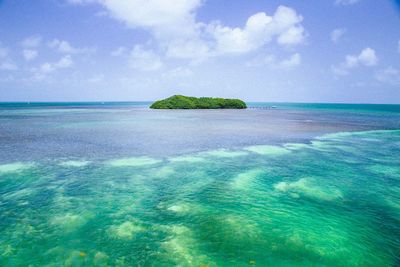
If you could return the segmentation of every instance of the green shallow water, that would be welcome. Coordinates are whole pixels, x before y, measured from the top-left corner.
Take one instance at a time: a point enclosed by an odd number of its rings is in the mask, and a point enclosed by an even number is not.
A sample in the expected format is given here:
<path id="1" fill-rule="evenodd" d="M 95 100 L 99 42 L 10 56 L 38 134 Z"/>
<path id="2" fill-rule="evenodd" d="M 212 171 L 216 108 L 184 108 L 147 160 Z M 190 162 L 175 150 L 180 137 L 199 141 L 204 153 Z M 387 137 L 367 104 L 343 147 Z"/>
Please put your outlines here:
<path id="1" fill-rule="evenodd" d="M 234 150 L 222 149 L 160 158 L 141 156 L 107 159 L 66 158 L 62 160 L 46 160 L 31 162 L 12 162 L 0 165 L 0 266 L 309 266 L 400 266 L 400 130 L 330 134 L 315 139 L 309 144 L 290 143 L 279 146 L 250 146 Z"/>

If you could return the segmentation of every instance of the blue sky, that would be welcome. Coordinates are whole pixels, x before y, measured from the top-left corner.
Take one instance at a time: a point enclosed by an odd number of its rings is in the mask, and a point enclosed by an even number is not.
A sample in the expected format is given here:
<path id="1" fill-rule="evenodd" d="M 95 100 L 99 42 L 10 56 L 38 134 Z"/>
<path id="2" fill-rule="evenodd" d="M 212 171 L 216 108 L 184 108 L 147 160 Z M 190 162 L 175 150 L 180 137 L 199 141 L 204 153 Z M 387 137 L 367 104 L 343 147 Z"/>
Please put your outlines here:
<path id="1" fill-rule="evenodd" d="M 335 0 L 301 1 L 246 0 L 124 0 L 0 0 L 0 101 L 115 101 L 152 100 L 176 94 L 203 96 L 237 97 L 249 101 L 380 103 L 400 103 L 400 11 L 398 1 L 382 0 Z"/>

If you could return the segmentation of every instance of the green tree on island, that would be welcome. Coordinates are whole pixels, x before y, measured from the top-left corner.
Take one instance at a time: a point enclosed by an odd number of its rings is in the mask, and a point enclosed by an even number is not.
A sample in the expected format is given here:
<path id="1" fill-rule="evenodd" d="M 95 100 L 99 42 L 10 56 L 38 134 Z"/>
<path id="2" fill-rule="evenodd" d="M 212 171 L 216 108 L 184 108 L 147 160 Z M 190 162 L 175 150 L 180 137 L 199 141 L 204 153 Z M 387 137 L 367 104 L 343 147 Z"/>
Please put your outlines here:
<path id="1" fill-rule="evenodd" d="M 168 98 L 154 102 L 149 108 L 156 109 L 246 109 L 247 107 L 244 101 L 237 99 L 229 99 L 219 98 L 203 97 L 199 98 L 180 95 L 175 95 Z"/>

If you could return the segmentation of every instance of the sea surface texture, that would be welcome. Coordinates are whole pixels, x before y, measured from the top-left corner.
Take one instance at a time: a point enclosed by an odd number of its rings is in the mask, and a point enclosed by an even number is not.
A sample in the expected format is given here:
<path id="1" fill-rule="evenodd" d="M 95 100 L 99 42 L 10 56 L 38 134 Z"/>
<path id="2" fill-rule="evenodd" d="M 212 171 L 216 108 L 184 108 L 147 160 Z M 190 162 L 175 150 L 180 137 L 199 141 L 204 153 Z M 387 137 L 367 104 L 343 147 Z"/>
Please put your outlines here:
<path id="1" fill-rule="evenodd" d="M 147 103 L 48 103 L 36 104 L 0 103 L 0 266 L 284 266 L 400 266 L 400 105 L 362 105 L 251 103 L 248 110 L 150 110 Z"/>

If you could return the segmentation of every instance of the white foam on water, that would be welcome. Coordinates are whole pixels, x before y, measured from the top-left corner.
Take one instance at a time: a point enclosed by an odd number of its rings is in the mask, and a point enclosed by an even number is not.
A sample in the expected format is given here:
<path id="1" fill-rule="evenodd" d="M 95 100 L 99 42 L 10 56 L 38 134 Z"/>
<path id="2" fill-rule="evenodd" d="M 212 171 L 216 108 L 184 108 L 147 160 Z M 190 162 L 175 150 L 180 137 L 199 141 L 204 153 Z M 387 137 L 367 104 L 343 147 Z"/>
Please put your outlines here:
<path id="1" fill-rule="evenodd" d="M 304 196 L 308 197 L 327 201 L 331 201 L 343 198 L 341 191 L 335 188 L 331 188 L 325 184 L 323 187 L 316 185 L 314 179 L 306 178 L 302 178 L 297 181 L 293 182 L 280 182 L 274 185 L 275 190 L 287 193 L 291 196 L 296 198 L 300 196 Z"/>
<path id="2" fill-rule="evenodd" d="M 141 232 L 145 231 L 145 228 L 138 223 L 138 222 L 131 220 L 130 221 L 126 221 L 118 225 L 114 225 L 109 228 L 108 233 L 110 237 L 118 239 L 132 239 L 135 234 Z"/>
<path id="3" fill-rule="evenodd" d="M 4 164 L 0 165 L 0 174 L 17 173 L 27 170 L 34 167 L 36 165 L 33 163 L 27 163 L 19 162 L 16 162 L 12 163 Z"/>
<path id="4" fill-rule="evenodd" d="M 162 161 L 160 160 L 145 156 L 140 156 L 142 157 L 134 157 L 124 158 L 107 161 L 106 164 L 112 167 L 140 167 L 153 165 L 161 163 Z"/>
<path id="5" fill-rule="evenodd" d="M 70 161 L 66 161 L 59 163 L 60 166 L 67 167 L 75 167 L 79 168 L 80 167 L 84 167 L 91 163 L 90 161 L 84 161 L 72 160 L 68 160 Z"/>
<path id="6" fill-rule="evenodd" d="M 245 150 L 258 154 L 262 155 L 277 156 L 285 155 L 291 153 L 291 151 L 290 150 L 285 148 L 285 147 L 276 146 L 268 145 L 258 145 L 256 146 L 250 146 L 245 148 Z"/>

